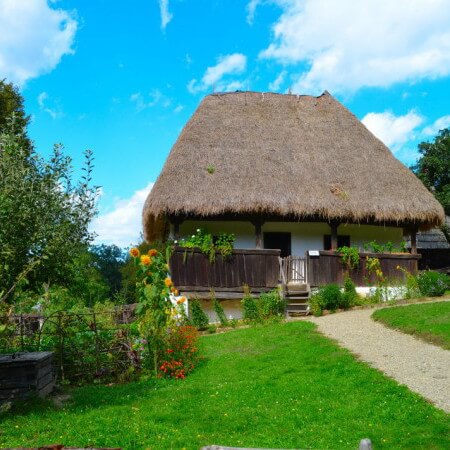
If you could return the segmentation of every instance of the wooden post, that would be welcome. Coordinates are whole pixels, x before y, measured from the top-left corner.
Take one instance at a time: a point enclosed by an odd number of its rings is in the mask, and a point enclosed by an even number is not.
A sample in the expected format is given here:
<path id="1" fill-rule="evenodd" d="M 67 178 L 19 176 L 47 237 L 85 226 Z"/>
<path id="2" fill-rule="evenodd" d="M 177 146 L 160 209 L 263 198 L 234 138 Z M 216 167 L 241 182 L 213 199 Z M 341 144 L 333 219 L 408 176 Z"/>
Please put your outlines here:
<path id="1" fill-rule="evenodd" d="M 170 219 L 169 217 L 170 228 L 169 235 L 169 239 L 174 240 L 178 240 L 180 236 L 180 225 L 183 221 L 183 219 L 178 217 L 171 217 Z"/>
<path id="2" fill-rule="evenodd" d="M 340 223 L 335 220 L 333 220 L 329 222 L 329 223 L 331 231 L 331 250 L 336 250 L 338 247 L 338 227 Z"/>
<path id="3" fill-rule="evenodd" d="M 417 254 L 417 235 L 418 227 L 416 226 L 411 229 L 411 254 Z"/>
<path id="4" fill-rule="evenodd" d="M 263 247 L 262 230 L 262 226 L 265 222 L 260 218 L 258 218 L 252 221 L 252 223 L 255 228 L 255 248 L 258 249 L 262 249 Z"/>

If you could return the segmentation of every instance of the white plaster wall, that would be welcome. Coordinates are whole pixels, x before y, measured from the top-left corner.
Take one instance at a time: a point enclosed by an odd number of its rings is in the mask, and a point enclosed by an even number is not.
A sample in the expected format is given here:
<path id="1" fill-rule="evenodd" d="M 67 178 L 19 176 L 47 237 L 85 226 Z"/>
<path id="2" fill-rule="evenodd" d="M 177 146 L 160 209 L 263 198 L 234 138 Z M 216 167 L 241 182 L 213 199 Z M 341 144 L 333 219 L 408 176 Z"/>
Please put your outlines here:
<path id="1" fill-rule="evenodd" d="M 291 244 L 292 255 L 304 256 L 307 250 L 323 250 L 323 236 L 330 233 L 330 228 L 326 223 L 300 222 L 266 222 L 262 228 L 262 232 L 290 232 L 292 241 Z M 250 222 L 232 221 L 184 221 L 180 227 L 180 233 L 182 237 L 186 237 L 195 233 L 197 228 L 202 228 L 213 234 L 217 234 L 221 232 L 230 233 L 234 233 L 236 237 L 235 248 L 255 248 L 255 234 L 254 227 Z M 398 246 L 403 239 L 403 233 L 402 228 L 365 225 L 344 224 L 339 226 L 338 231 L 338 235 L 349 235 L 351 245 L 358 247 L 363 251 L 363 244 L 374 240 L 381 243 L 391 242 Z"/>

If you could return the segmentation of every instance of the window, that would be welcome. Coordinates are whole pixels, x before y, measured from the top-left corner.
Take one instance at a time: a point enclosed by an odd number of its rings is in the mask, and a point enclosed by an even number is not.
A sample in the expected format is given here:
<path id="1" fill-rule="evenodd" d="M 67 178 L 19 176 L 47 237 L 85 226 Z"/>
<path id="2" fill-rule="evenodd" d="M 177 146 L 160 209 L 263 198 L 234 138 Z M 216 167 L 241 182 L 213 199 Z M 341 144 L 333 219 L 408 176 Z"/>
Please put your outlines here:
<path id="1" fill-rule="evenodd" d="M 350 247 L 350 236 L 348 235 L 338 235 L 338 248 L 341 247 L 345 246 Z M 324 235 L 324 250 L 331 250 L 331 235 Z"/>

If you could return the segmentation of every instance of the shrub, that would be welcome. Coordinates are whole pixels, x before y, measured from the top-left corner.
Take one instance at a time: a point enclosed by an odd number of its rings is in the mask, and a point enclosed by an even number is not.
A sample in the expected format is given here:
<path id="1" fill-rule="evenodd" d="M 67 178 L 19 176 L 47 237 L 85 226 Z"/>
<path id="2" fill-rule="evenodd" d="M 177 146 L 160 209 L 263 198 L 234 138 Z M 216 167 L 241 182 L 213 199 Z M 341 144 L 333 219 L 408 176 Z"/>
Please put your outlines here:
<path id="1" fill-rule="evenodd" d="M 200 330 L 204 330 L 208 327 L 209 323 L 209 318 L 201 308 L 200 303 L 198 299 L 194 299 L 189 302 L 190 312 L 190 317 L 193 325 Z"/>
<path id="2" fill-rule="evenodd" d="M 270 317 L 283 316 L 285 309 L 285 301 L 281 297 L 278 290 L 276 289 L 269 292 L 261 294 L 258 301 L 259 306 L 260 316 L 265 319 Z"/>
<path id="3" fill-rule="evenodd" d="M 429 296 L 431 297 L 444 295 L 445 291 L 450 287 L 450 277 L 442 273 L 437 272 L 433 271 L 425 271 L 418 275 L 417 280 L 418 285 L 420 292 L 423 296 Z"/>
<path id="4" fill-rule="evenodd" d="M 228 321 L 225 314 L 224 310 L 220 302 L 214 297 L 213 298 L 213 308 L 219 320 L 222 327 L 224 327 L 228 325 Z"/>
<path id="5" fill-rule="evenodd" d="M 340 307 L 343 301 L 343 295 L 340 288 L 337 284 L 328 284 L 320 289 L 318 295 L 322 296 L 323 308 L 330 310 L 335 310 Z"/>
<path id="6" fill-rule="evenodd" d="M 309 301 L 310 307 L 310 312 L 315 316 L 321 316 L 323 312 L 324 307 L 323 304 L 323 300 L 320 294 L 316 293 L 311 296 Z"/>
<path id="7" fill-rule="evenodd" d="M 198 336 L 197 330 L 193 327 L 189 326 L 177 326 L 168 329 L 168 336 L 166 342 L 165 354 L 161 359 L 162 361 L 159 367 L 159 376 L 164 377 L 180 379 L 184 379 L 188 373 L 192 371 L 199 361 L 198 350 L 196 345 Z"/>
<path id="8" fill-rule="evenodd" d="M 343 292 L 341 304 L 339 306 L 344 309 L 346 309 L 353 306 L 357 303 L 358 299 L 358 295 L 356 291 L 355 285 L 351 279 L 349 278 L 351 277 L 346 277 L 344 281 L 344 292 Z"/>
<path id="9" fill-rule="evenodd" d="M 254 298 L 248 293 L 246 293 L 242 301 L 243 317 L 244 321 L 248 322 L 259 321 L 261 320 L 260 313 L 258 306 Z"/>

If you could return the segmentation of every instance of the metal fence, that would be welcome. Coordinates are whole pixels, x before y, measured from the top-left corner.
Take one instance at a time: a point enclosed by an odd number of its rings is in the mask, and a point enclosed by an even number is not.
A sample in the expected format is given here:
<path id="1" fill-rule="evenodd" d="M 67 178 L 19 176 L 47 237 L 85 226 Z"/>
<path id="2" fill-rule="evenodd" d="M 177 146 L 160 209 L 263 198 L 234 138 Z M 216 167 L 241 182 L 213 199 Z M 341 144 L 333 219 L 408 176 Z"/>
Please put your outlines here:
<path id="1" fill-rule="evenodd" d="M 104 381 L 129 377 L 135 371 L 140 369 L 141 362 L 138 349 L 139 341 L 137 330 L 133 325 L 134 309 L 133 305 L 109 310 L 96 310 L 92 309 L 79 312 L 56 311 L 49 315 L 29 314 L 13 314 L 0 317 L 0 354 L 35 351 L 53 351 L 55 367 L 59 379 L 65 382 L 91 382 L 97 379 Z"/>

